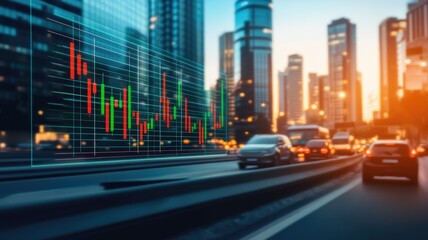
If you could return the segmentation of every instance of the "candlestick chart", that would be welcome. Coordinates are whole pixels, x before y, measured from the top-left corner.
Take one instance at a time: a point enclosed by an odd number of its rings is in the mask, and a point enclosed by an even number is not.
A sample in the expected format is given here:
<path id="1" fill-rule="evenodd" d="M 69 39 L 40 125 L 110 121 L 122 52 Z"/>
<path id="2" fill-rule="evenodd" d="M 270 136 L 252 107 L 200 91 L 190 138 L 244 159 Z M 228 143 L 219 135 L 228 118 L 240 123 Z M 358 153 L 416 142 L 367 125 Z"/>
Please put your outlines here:
<path id="1" fill-rule="evenodd" d="M 52 26 L 45 32 L 50 36 L 49 50 L 44 57 L 49 59 L 48 77 L 43 87 L 32 85 L 33 92 L 48 91 L 51 95 L 43 111 L 45 122 L 32 122 L 34 129 L 62 137 L 52 149 L 56 163 L 135 160 L 159 159 L 171 157 L 184 158 L 191 156 L 225 154 L 226 152 L 221 142 L 227 141 L 227 85 L 224 77 L 220 77 L 215 88 L 209 91 L 205 90 L 204 81 L 204 66 L 151 45 L 147 41 L 147 36 L 131 31 L 119 32 L 108 27 L 65 12 L 58 11 L 54 18 L 44 19 Z M 43 155 L 43 142 L 35 140 L 32 164 L 38 165 L 37 157 Z M 33 47 L 37 40 L 31 39 Z M 33 108 L 39 109 L 35 101 Z"/>

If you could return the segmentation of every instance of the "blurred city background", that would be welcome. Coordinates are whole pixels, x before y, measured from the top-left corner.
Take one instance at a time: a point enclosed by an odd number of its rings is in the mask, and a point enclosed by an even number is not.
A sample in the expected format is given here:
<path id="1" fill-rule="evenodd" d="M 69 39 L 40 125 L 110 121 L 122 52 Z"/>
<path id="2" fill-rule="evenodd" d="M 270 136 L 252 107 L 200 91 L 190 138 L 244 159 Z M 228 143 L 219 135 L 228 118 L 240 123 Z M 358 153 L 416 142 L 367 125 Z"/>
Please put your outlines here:
<path id="1" fill-rule="evenodd" d="M 83 19 L 82 25 L 94 23 L 111 28 L 129 38 L 127 42 L 147 47 L 148 56 L 155 57 L 159 50 L 204 67 L 187 80 L 200 87 L 191 90 L 195 103 L 208 106 L 210 99 L 221 102 L 219 91 L 223 84 L 227 85 L 227 105 L 224 110 L 227 116 L 228 133 L 209 143 L 227 151 L 238 148 L 254 135 L 264 133 L 287 133 L 288 127 L 295 125 L 312 124 L 330 129 L 330 136 L 337 132 L 348 132 L 362 145 L 375 139 L 407 139 L 414 145 L 428 141 L 428 0 L 360 1 L 291 1 L 251 0 L 226 1 L 180 0 L 157 1 L 153 0 L 130 0 L 117 2 L 93 0 L 26 1 L 10 0 L 0 2 L 0 152 L 7 153 L 27 152 L 29 148 L 52 144 L 58 150 L 72 146 L 69 135 L 57 132 L 49 127 L 48 103 L 56 100 L 48 79 L 51 59 L 45 57 L 49 51 L 55 51 L 55 45 L 49 30 L 70 35 L 70 29 L 49 24 L 46 19 L 55 18 L 58 11 L 63 10 Z M 149 75 L 145 80 L 147 88 L 138 93 L 149 95 L 155 84 Z M 197 104 L 191 108 L 199 109 Z"/>

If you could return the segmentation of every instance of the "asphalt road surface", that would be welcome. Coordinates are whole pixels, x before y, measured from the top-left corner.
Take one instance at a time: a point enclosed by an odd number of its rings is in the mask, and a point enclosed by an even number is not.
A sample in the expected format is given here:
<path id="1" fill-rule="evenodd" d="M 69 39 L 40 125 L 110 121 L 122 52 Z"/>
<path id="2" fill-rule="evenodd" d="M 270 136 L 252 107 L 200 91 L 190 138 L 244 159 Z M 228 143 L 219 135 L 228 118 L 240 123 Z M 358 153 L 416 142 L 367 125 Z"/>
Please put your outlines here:
<path id="1" fill-rule="evenodd" d="M 250 239 L 413 239 L 428 239 L 428 158 L 419 159 L 420 166 L 419 171 L 419 186 L 414 186 L 408 183 L 406 179 L 394 178 L 377 178 L 374 183 L 363 184 L 359 175 L 349 182 L 304 206 L 289 213 L 265 226 L 261 227 L 245 238 Z"/>

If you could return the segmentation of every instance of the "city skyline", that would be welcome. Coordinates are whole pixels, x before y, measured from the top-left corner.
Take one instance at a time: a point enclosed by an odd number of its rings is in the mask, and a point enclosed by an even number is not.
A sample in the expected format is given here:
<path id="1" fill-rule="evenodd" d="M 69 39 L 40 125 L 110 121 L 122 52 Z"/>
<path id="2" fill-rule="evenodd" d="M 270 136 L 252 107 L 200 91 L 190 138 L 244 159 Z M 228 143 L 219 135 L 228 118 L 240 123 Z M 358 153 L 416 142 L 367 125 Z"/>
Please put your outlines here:
<path id="1" fill-rule="evenodd" d="M 328 74 L 327 41 L 327 36 L 326 32 L 327 26 L 332 20 L 345 17 L 357 25 L 357 40 L 358 44 L 357 51 L 358 58 L 357 63 L 357 70 L 361 72 L 363 77 L 363 102 L 364 120 L 372 118 L 372 110 L 379 110 L 379 83 L 380 75 L 378 25 L 388 17 L 406 18 L 407 4 L 411 1 L 405 0 L 379 1 L 375 2 L 367 0 L 359 1 L 353 0 L 345 3 L 335 0 L 319 2 L 310 0 L 305 2 L 289 1 L 273 1 L 273 78 L 274 88 L 278 88 L 278 71 L 284 71 L 288 55 L 295 53 L 301 54 L 306 60 L 304 65 L 305 109 L 308 107 L 307 78 L 309 72 L 316 72 L 321 75 Z M 221 0 L 213 2 L 206 1 L 206 14 L 206 45 L 205 52 L 206 58 L 205 62 L 206 66 L 205 76 L 206 80 L 206 88 L 215 83 L 215 79 L 218 75 L 218 52 L 218 45 L 215 40 L 222 34 L 227 31 L 233 30 L 234 14 L 233 7 L 234 1 Z M 278 114 L 278 93 L 274 92 L 274 115 Z M 222 17 L 222 21 L 217 20 L 220 13 Z M 298 21 L 303 17 L 305 18 L 305 22 Z M 319 13 L 318 9 L 325 9 Z"/>

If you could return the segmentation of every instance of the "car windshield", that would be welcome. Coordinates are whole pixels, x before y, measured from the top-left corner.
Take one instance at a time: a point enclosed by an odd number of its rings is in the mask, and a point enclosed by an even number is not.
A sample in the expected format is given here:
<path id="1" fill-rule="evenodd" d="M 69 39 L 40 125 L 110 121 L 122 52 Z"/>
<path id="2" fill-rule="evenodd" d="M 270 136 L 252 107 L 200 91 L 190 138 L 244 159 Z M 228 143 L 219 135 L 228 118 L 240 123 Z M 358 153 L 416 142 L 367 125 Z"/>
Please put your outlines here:
<path id="1" fill-rule="evenodd" d="M 314 139 L 319 138 L 318 130 L 294 130 L 288 132 L 288 135 L 294 147 L 295 146 L 304 146 L 310 139 Z"/>
<path id="2" fill-rule="evenodd" d="M 309 141 L 306 146 L 309 147 L 324 147 L 326 145 L 325 141 Z"/>
<path id="3" fill-rule="evenodd" d="M 247 144 L 276 144 L 277 142 L 278 137 L 268 136 L 255 136 L 249 140 Z"/>
<path id="4" fill-rule="evenodd" d="M 408 146 L 403 144 L 376 144 L 371 148 L 371 152 L 372 156 L 401 156 L 408 155 L 410 150 Z"/>
<path id="5" fill-rule="evenodd" d="M 349 142 L 347 138 L 345 139 L 333 139 L 332 142 L 334 144 L 348 144 Z"/>

